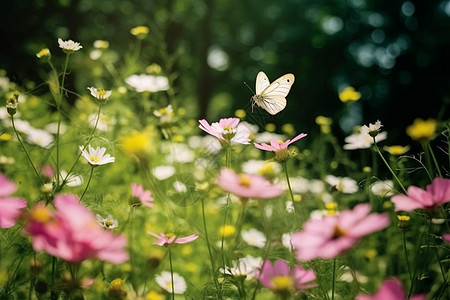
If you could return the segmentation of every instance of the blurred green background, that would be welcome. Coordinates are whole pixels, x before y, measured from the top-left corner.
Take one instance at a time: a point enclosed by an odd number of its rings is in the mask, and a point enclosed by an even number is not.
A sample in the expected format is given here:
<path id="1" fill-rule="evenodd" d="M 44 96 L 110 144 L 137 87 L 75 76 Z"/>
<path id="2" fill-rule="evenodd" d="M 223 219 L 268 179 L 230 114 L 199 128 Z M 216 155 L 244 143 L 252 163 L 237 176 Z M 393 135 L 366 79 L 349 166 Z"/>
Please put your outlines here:
<path id="1" fill-rule="evenodd" d="M 93 71 L 89 54 L 96 39 L 109 41 L 109 60 L 112 65 L 126 65 L 127 54 L 137 38 L 130 34 L 130 28 L 141 25 L 149 26 L 151 32 L 142 42 L 141 63 L 131 68 L 117 69 L 125 77 L 133 73 L 145 73 L 146 68 L 153 63 L 161 64 L 163 74 L 174 76 L 174 90 L 176 99 L 198 118 L 207 118 L 211 123 L 221 117 L 232 116 L 238 107 L 251 112 L 250 99 L 252 92 L 245 86 L 244 81 L 253 89 L 257 72 L 263 70 L 271 81 L 288 72 L 295 73 L 296 80 L 287 98 L 288 106 L 282 113 L 268 120 L 278 125 L 288 122 L 294 123 L 297 131 L 310 133 L 319 130 L 313 119 L 319 114 L 335 119 L 334 129 L 339 137 L 349 134 L 353 126 L 381 120 L 390 135 L 389 139 L 398 144 L 410 143 L 404 129 L 418 117 L 443 119 L 448 118 L 450 75 L 450 1 L 334 0 L 289 0 L 281 1 L 259 0 L 240 1 L 232 0 L 159 0 L 155 1 L 135 0 L 16 0 L 2 2 L 0 13 L 1 46 L 0 66 L 14 82 L 31 87 L 42 83 L 44 71 L 34 53 L 47 46 L 53 53 L 58 51 L 57 41 L 59 37 L 80 42 L 83 46 L 80 56 L 72 62 L 73 75 L 70 84 L 84 92 L 87 85 L 94 85 L 93 76 L 107 88 L 117 83 L 103 70 Z M 352 86 L 363 95 L 360 101 L 344 104 L 339 100 L 338 93 L 344 86 Z"/>

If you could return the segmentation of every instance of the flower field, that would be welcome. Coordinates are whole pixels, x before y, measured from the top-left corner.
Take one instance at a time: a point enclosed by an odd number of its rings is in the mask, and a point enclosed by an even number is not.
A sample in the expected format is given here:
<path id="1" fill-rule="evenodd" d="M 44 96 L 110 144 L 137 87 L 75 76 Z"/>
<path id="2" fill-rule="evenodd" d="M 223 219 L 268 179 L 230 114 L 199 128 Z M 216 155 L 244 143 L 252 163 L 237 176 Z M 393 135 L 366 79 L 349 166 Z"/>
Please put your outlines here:
<path id="1" fill-rule="evenodd" d="M 36 53 L 43 75 L 43 81 L 22 87 L 4 72 L 0 76 L 0 94 L 5 104 L 0 110 L 0 299 L 274 299 L 450 299 L 450 293 L 450 119 L 417 119 L 401 132 L 410 139 L 410 145 L 386 144 L 388 133 L 379 119 L 359 126 L 342 141 L 333 134 L 331 117 L 316 115 L 317 135 L 287 123 L 278 129 L 271 121 L 281 110 L 289 110 L 289 92 L 296 74 L 286 74 L 270 84 L 266 75 L 257 75 L 256 94 L 231 115 L 222 115 L 216 119 L 196 119 L 184 100 L 179 98 L 173 84 L 177 74 L 167 73 L 159 64 L 140 61 L 133 53 L 123 67 L 108 63 L 107 41 L 96 41 L 93 45 L 61 39 Z M 115 82 L 105 87 L 107 81 L 79 68 L 82 51 L 91 53 L 83 68 L 106 69 Z M 343 106 L 350 106 L 362 96 L 352 87 L 347 87 L 338 94 Z M 131 29 L 137 45 L 149 34 L 144 25 Z M 78 90 L 68 83 L 78 73 L 83 74 L 83 82 L 92 82 Z"/>

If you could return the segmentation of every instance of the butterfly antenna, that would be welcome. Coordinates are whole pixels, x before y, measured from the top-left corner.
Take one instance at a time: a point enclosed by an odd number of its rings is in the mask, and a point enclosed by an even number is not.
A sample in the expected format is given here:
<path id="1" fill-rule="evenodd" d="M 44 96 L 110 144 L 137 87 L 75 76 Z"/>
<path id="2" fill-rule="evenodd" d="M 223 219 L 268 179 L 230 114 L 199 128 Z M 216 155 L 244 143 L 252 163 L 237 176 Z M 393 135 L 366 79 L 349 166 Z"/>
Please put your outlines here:
<path id="1" fill-rule="evenodd" d="M 244 81 L 244 83 L 249 89 L 254 95 L 255 93 L 248 84 Z"/>

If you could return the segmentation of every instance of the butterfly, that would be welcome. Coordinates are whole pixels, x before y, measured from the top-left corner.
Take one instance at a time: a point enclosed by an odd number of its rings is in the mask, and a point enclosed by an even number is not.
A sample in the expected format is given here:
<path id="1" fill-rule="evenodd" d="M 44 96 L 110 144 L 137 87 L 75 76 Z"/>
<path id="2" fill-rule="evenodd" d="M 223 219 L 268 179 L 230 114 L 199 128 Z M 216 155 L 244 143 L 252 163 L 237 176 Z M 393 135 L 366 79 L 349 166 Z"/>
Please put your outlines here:
<path id="1" fill-rule="evenodd" d="M 260 71 L 257 75 L 256 82 L 256 92 L 254 96 L 252 96 L 252 109 L 256 103 L 256 105 L 266 110 L 269 114 L 274 115 L 278 113 L 283 110 L 286 106 L 286 97 L 290 90 L 292 85 L 295 80 L 295 76 L 291 73 L 283 75 L 271 83 L 270 82 L 267 76 L 264 72 Z"/>

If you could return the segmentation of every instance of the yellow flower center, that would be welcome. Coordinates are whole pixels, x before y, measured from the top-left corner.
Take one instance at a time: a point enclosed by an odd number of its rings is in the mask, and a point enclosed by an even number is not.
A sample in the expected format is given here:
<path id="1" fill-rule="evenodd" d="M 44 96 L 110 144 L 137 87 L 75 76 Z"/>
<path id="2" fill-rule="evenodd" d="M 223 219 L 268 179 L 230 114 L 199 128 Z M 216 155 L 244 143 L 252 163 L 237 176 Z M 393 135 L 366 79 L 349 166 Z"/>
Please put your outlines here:
<path id="1" fill-rule="evenodd" d="M 242 186 L 249 187 L 251 185 L 251 181 L 249 177 L 245 175 L 239 175 L 240 185 Z"/>
<path id="2" fill-rule="evenodd" d="M 98 157 L 92 156 L 90 158 L 91 161 L 96 163 L 100 161 L 100 159 Z"/>
<path id="3" fill-rule="evenodd" d="M 101 88 L 100 88 L 98 89 L 97 90 L 98 98 L 101 99 L 103 99 L 106 95 L 106 90 L 105 90 Z"/>
<path id="4" fill-rule="evenodd" d="M 50 54 L 50 50 L 47 48 L 45 48 L 41 50 L 37 53 L 36 54 L 37 57 L 40 58 L 47 56 L 51 55 Z"/>
<path id="5" fill-rule="evenodd" d="M 148 300 L 164 300 L 165 298 L 165 296 L 164 295 L 154 291 L 150 291 L 146 296 L 145 299 Z"/>
<path id="6" fill-rule="evenodd" d="M 171 238 L 176 235 L 172 233 L 167 233 L 165 234 L 166 238 L 170 239 Z"/>
<path id="7" fill-rule="evenodd" d="M 35 207 L 31 212 L 31 218 L 36 221 L 40 223 L 46 223 L 50 222 L 52 218 L 49 210 L 46 208 L 42 206 L 43 207 Z"/>
<path id="8" fill-rule="evenodd" d="M 272 279 L 272 283 L 274 287 L 274 290 L 279 291 L 284 291 L 292 289 L 294 287 L 294 283 L 291 277 L 284 275 L 286 276 L 276 276 Z"/>
<path id="9" fill-rule="evenodd" d="M 120 278 L 115 278 L 115 279 L 111 281 L 110 286 L 110 287 L 114 289 L 115 288 L 121 288 L 123 284 L 123 280 Z"/>

